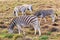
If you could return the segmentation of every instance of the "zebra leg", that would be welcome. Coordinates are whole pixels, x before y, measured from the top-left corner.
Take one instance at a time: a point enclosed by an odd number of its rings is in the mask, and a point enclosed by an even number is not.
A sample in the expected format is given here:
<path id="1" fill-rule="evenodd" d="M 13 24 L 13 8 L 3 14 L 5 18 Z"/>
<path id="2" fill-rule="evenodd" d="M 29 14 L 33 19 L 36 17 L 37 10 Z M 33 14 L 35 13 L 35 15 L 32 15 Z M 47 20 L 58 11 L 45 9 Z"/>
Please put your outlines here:
<path id="1" fill-rule="evenodd" d="M 39 37 L 41 34 L 40 27 L 37 23 L 35 26 L 35 34 L 36 34 L 37 29 L 39 33 Z"/>
<path id="2" fill-rule="evenodd" d="M 39 37 L 41 35 L 40 26 L 39 24 L 41 24 L 37 21 L 36 21 L 33 26 L 35 31 L 35 36 L 36 34 L 37 29 L 39 33 Z"/>
<path id="3" fill-rule="evenodd" d="M 19 34 L 20 34 L 20 30 L 24 32 L 23 33 L 25 36 L 25 32 L 21 27 L 21 25 L 17 25 Z"/>
<path id="4" fill-rule="evenodd" d="M 23 30 L 25 28 L 23 26 L 23 29 L 20 29 L 24 31 L 23 32 L 24 36 L 25 34 L 25 30 Z"/>
<path id="5" fill-rule="evenodd" d="M 46 22 L 46 18 L 44 18 L 45 23 Z"/>
<path id="6" fill-rule="evenodd" d="M 27 15 L 25 13 L 26 9 L 24 6 L 21 10 L 22 14 L 23 15 Z"/>
<path id="7" fill-rule="evenodd" d="M 25 12 L 22 12 L 22 15 L 26 15 Z"/>
<path id="8" fill-rule="evenodd" d="M 40 17 L 40 23 L 43 17 L 43 15 L 38 16 Z"/>
<path id="9" fill-rule="evenodd" d="M 33 25 L 34 31 L 34 35 L 36 35 L 36 31 L 37 31 L 35 24 L 35 23 L 30 24 Z"/>
<path id="10" fill-rule="evenodd" d="M 51 15 L 52 21 L 53 23 L 55 20 L 55 16 L 53 15 L 55 14 Z"/>
<path id="11" fill-rule="evenodd" d="M 18 12 L 16 12 L 16 16 L 18 16 Z"/>
<path id="12" fill-rule="evenodd" d="M 19 25 L 17 25 L 19 34 L 20 34 L 21 26 Z"/>
<path id="13" fill-rule="evenodd" d="M 36 30 L 38 30 L 34 27 L 35 32 L 34 35 L 36 35 Z"/>
<path id="14" fill-rule="evenodd" d="M 41 36 L 40 24 L 40 22 L 37 22 L 37 29 L 39 33 L 39 36 Z"/>

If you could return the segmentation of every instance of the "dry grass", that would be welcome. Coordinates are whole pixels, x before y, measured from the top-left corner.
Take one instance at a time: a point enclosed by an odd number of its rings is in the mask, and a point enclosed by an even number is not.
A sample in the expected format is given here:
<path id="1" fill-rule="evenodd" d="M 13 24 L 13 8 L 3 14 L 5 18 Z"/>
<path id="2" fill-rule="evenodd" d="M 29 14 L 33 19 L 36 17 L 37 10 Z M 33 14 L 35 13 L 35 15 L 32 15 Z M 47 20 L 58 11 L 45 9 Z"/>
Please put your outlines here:
<path id="1" fill-rule="evenodd" d="M 23 4 L 32 4 L 33 5 L 33 12 L 31 13 L 28 11 L 28 12 L 26 12 L 29 16 L 30 14 L 33 15 L 34 12 L 38 10 L 46 10 L 46 9 L 53 9 L 57 14 L 60 15 L 60 0 L 0 0 L 0 22 L 3 22 L 3 25 L 7 25 L 8 26 L 11 21 L 13 19 L 14 16 L 13 16 L 13 10 L 15 6 L 17 6 L 17 5 L 23 5 Z M 43 23 L 44 21 L 41 22 L 41 31 L 42 31 L 42 37 L 43 35 L 48 35 L 49 37 L 48 40 L 60 40 L 60 32 L 59 29 L 60 29 L 60 21 L 59 21 L 60 19 L 56 22 L 56 25 L 55 24 L 53 25 L 53 24 L 49 18 L 47 19 L 48 21 L 46 23 Z M 28 30 L 26 31 L 26 36 L 24 37 L 29 38 L 33 40 L 39 40 L 40 37 L 38 37 L 38 31 L 36 36 L 32 34 L 34 33 L 34 30 L 32 31 L 32 29 L 29 28 L 26 28 Z M 58 29 L 57 32 L 50 32 L 54 26 L 54 28 L 57 28 Z M 11 40 L 9 38 L 4 38 L 4 39 L 3 38 L 0 38 L 1 40 Z M 0 33 L 3 32 L 3 33 L 6 32 L 7 29 L 4 31 L 4 29 L 3 30 L 0 28 L 0 30 L 2 30 L 2 31 L 0 31 Z M 1 26 L 2 26 L 2 24 L 0 23 Z M 18 14 L 21 15 L 21 13 Z M 56 19 L 58 19 L 57 16 Z M 18 36 L 18 35 L 15 35 Z M 23 38 L 24 36 L 22 37 Z M 17 40 L 19 39 L 19 38 Z M 57 25 L 57 26 L 56 26 Z M 29 30 L 30 29 L 30 30 Z M 53 30 L 54 31 L 54 30 Z M 14 38 L 14 37 L 13 37 Z M 46 38 L 46 37 L 45 37 Z M 42 39 L 41 40 L 42 40 Z"/>

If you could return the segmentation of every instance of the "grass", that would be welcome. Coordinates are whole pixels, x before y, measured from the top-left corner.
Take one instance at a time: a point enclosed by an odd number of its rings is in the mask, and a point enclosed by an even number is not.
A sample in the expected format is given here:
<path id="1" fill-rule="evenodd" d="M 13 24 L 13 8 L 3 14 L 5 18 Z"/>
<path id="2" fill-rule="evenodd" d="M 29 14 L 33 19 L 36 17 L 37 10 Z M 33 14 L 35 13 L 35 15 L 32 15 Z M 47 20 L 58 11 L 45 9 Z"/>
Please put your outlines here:
<path id="1" fill-rule="evenodd" d="M 24 36 L 22 34 L 18 35 L 20 34 L 14 34 L 13 38 L 11 39 L 14 40 L 15 40 L 20 37 L 21 38 Z"/>
<path id="2" fill-rule="evenodd" d="M 2 38 L 12 38 L 13 36 L 13 34 L 1 33 L 0 36 Z"/>
<path id="3" fill-rule="evenodd" d="M 9 30 L 5 29 L 0 32 L 2 33 L 8 33 L 8 31 Z"/>
<path id="4" fill-rule="evenodd" d="M 5 24 L 5 25 L 9 25 L 10 22 L 11 22 L 11 20 L 13 18 L 13 10 L 15 6 L 17 6 L 17 5 L 23 5 L 23 4 L 32 4 L 33 5 L 33 12 L 31 13 L 29 11 L 27 12 L 28 15 L 32 14 L 33 15 L 34 12 L 38 10 L 41 10 L 43 9 L 46 10 L 46 9 L 51 9 L 51 8 L 49 8 L 49 7 L 52 7 L 52 9 L 54 9 L 57 14 L 60 15 L 60 9 L 59 8 L 60 8 L 60 0 L 57 1 L 56 0 L 19 0 L 19 1 L 15 1 L 15 0 L 12 1 L 0 1 L 0 24 Z M 53 37 L 51 36 L 52 35 L 52 32 L 48 31 L 46 34 L 46 35 L 44 35 L 43 34 L 39 37 L 38 36 L 35 36 L 33 34 L 34 33 L 34 30 L 33 31 L 28 30 L 29 28 L 26 30 L 27 32 L 26 32 L 26 36 L 32 37 L 33 40 L 48 40 L 50 38 L 50 39 L 54 39 L 55 40 L 55 38 L 58 40 L 54 35 Z M 8 30 L 7 29 L 4 29 L 3 31 L 1 28 L 0 30 L 2 30 L 2 31 L 0 31 L 0 37 L 2 37 L 2 38 L 12 38 L 12 40 L 16 40 L 17 38 L 19 38 L 19 37 L 22 38 L 24 36 L 21 34 L 20 36 L 19 34 L 8 34 Z M 58 38 L 60 38 L 60 34 L 57 35 Z M 46 30 L 43 30 L 42 32 Z M 48 6 L 50 6 L 48 7 Z M 21 15 L 21 14 L 19 13 Z M 5 40 L 3 39 L 3 40 Z M 9 9 L 10 8 L 10 9 Z M 8 9 L 8 10 L 7 9 Z M 7 10 L 7 11 L 6 10 Z M 11 18 L 10 17 L 11 17 Z M 2 21 L 2 22 L 1 21 Z M 59 26 L 58 26 L 59 27 Z M 9 39 L 8 39 L 9 40 Z"/>
<path id="5" fill-rule="evenodd" d="M 41 40 L 48 40 L 49 37 L 47 35 L 43 35 L 38 39 Z"/>
<path id="6" fill-rule="evenodd" d="M 47 32 L 47 35 L 51 35 L 52 32 Z"/>

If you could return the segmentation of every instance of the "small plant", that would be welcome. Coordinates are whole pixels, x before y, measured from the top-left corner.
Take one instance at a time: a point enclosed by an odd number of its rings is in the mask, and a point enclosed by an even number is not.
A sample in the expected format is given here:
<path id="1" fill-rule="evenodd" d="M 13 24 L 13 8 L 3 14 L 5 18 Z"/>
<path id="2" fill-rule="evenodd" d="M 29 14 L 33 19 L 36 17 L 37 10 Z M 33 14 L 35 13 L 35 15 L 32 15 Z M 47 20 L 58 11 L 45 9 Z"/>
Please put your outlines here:
<path id="1" fill-rule="evenodd" d="M 12 34 L 6 34 L 5 38 L 6 37 L 9 38 L 13 38 L 14 35 Z"/>
<path id="2" fill-rule="evenodd" d="M 9 30 L 6 29 L 2 30 L 2 33 L 8 33 L 8 31 Z"/>
<path id="3" fill-rule="evenodd" d="M 39 37 L 33 37 L 32 36 L 33 40 L 39 40 Z"/>
<path id="4" fill-rule="evenodd" d="M 47 35 L 51 35 L 52 32 L 47 32 Z"/>
<path id="5" fill-rule="evenodd" d="M 39 40 L 48 40 L 48 36 L 46 35 L 42 35 L 44 36 L 39 37 Z"/>
<path id="6" fill-rule="evenodd" d="M 11 38 L 15 35 L 11 34 L 1 33 L 0 36 L 2 38 Z"/>
<path id="7" fill-rule="evenodd" d="M 19 37 L 22 38 L 24 36 L 22 34 L 18 35 L 20 34 L 14 34 L 13 39 L 14 40 L 15 40 Z"/>
<path id="8" fill-rule="evenodd" d="M 1 33 L 0 36 L 1 38 L 5 38 L 6 35 Z"/>

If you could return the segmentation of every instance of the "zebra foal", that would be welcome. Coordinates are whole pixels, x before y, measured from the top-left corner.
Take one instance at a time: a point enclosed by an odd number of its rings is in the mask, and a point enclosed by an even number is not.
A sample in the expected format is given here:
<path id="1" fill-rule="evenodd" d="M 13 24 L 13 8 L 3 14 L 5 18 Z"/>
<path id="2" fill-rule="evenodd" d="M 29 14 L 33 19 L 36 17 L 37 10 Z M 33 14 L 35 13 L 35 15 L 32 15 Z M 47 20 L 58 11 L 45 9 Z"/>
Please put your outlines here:
<path id="1" fill-rule="evenodd" d="M 39 33 L 39 37 L 41 35 L 40 26 L 39 21 L 38 23 L 38 18 L 36 16 L 24 15 L 25 16 L 21 16 L 14 18 L 10 24 L 9 29 L 9 33 L 13 33 L 13 29 L 15 25 L 18 27 L 18 31 L 20 35 L 20 31 L 22 30 L 22 27 L 26 27 L 28 25 L 33 25 L 33 27 L 35 31 L 35 33 L 34 33 L 35 35 L 37 30 Z"/>
<path id="2" fill-rule="evenodd" d="M 38 17 L 41 17 L 41 20 L 43 17 L 45 21 L 46 23 L 46 21 L 45 17 L 49 15 L 52 19 L 52 22 L 55 22 L 55 15 L 54 17 L 55 13 L 57 17 L 58 16 L 54 11 L 53 9 L 48 9 L 50 10 L 40 10 L 36 12 L 35 13 L 34 15 Z"/>
<path id="3" fill-rule="evenodd" d="M 18 16 L 18 12 L 22 12 L 22 15 L 26 15 L 25 11 L 28 10 L 31 12 L 33 11 L 32 6 L 31 4 L 25 4 L 23 5 L 17 6 L 15 7 L 13 12 L 14 14 L 14 16 Z"/>

